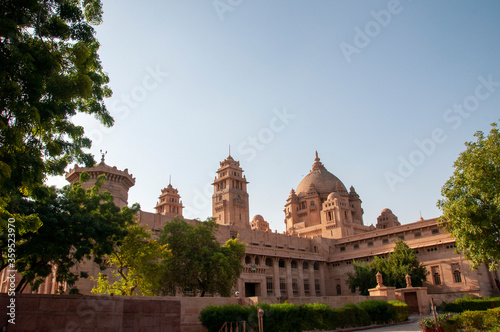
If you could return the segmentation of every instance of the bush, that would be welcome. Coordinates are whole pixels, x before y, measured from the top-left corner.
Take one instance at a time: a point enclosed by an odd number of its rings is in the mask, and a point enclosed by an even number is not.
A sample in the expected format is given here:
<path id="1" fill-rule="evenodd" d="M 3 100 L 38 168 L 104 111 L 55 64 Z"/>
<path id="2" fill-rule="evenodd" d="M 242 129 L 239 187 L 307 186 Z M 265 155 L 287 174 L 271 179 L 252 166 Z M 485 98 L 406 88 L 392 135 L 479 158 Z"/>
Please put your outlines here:
<path id="1" fill-rule="evenodd" d="M 466 311 L 470 311 L 487 310 L 493 308 L 500 307 L 500 297 L 492 298 L 487 298 L 477 299 L 466 297 L 457 299 L 450 303 L 443 302 L 438 308 L 439 311 L 444 312 L 453 312 L 458 313 Z"/>
<path id="2" fill-rule="evenodd" d="M 342 308 L 332 308 L 325 304 L 305 304 L 300 307 L 294 304 L 261 304 L 257 305 L 264 310 L 264 330 L 271 332 L 289 332 L 318 329 L 323 330 L 331 330 L 350 327 L 367 326 L 376 323 L 383 323 L 391 321 L 399 322 L 407 320 L 408 310 L 406 304 L 396 301 L 389 302 L 368 300 L 358 306 L 351 303 Z M 244 307 L 237 305 L 225 305 L 223 306 L 208 306 L 200 312 L 200 321 L 210 332 L 219 330 L 225 322 L 247 321 L 247 330 L 257 330 L 257 307 Z"/>
<path id="3" fill-rule="evenodd" d="M 396 323 L 403 322 L 407 320 L 408 320 L 409 313 L 407 304 L 404 303 L 399 301 L 388 301 L 389 307 L 389 316 L 391 317 L 391 321 Z"/>
<path id="4" fill-rule="evenodd" d="M 375 322 L 377 324 L 381 324 L 388 323 L 392 318 L 389 312 L 389 305 L 387 301 L 377 300 L 368 300 L 360 303 L 359 306 L 362 309 L 369 315 L 371 322 Z"/>
<path id="5" fill-rule="evenodd" d="M 500 327 L 500 308 L 497 308 L 484 311 L 467 311 L 463 312 L 460 316 L 460 321 L 461 325 L 466 331 L 470 331 L 475 329 L 483 331 L 487 331 L 496 328 Z"/>
<path id="6" fill-rule="evenodd" d="M 222 306 L 207 306 L 200 312 L 199 317 L 201 323 L 211 332 L 218 332 L 225 322 L 245 321 L 249 321 L 249 318 L 252 312 L 256 312 L 256 307 L 246 307 L 238 305 L 226 305 Z"/>

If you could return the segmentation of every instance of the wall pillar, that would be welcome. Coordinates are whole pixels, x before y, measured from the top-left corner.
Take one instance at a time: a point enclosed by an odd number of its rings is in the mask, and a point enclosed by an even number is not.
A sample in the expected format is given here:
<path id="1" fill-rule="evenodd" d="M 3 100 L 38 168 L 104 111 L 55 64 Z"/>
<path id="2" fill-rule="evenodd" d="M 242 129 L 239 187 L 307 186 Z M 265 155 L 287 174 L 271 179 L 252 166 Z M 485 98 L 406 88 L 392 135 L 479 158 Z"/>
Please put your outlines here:
<path id="1" fill-rule="evenodd" d="M 289 298 L 294 296 L 293 295 L 292 278 L 291 263 L 292 259 L 288 258 L 290 259 L 286 259 L 286 279 L 287 295 Z"/>
<path id="2" fill-rule="evenodd" d="M 325 271 L 326 265 L 324 262 L 320 262 L 319 264 L 320 280 L 320 292 L 321 296 L 327 296 L 326 291 L 326 287 L 325 283 L 326 283 L 325 275 Z"/>
<path id="3" fill-rule="evenodd" d="M 281 297 L 280 284 L 279 265 L 279 258 L 274 258 L 273 261 L 273 280 L 274 296 L 277 297 Z"/>
<path id="4" fill-rule="evenodd" d="M 304 284 L 303 262 L 303 261 L 304 260 L 298 260 L 298 273 L 299 275 L 298 280 L 298 284 L 299 296 L 301 297 L 305 297 Z"/>
<path id="5" fill-rule="evenodd" d="M 315 262 L 311 261 L 309 263 L 309 267 L 310 279 L 309 277 L 310 296 L 316 296 L 315 282 L 314 263 Z"/>

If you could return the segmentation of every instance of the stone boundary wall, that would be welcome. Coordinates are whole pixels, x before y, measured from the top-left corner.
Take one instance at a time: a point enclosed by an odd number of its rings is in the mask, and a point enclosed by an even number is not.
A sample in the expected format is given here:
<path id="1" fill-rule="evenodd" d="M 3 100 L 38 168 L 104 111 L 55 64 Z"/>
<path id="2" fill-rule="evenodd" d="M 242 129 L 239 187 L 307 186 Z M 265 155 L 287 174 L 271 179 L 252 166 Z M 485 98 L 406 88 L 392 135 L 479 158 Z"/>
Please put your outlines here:
<path id="1" fill-rule="evenodd" d="M 7 327 L 7 331 L 48 331 L 55 332 L 117 331 L 132 332 L 130 331 L 181 332 L 181 302 L 177 299 L 171 299 L 148 297 L 107 296 L 95 295 L 50 295 L 28 294 L 15 294 L 15 325 L 7 322 L 11 318 L 7 315 L 11 297 L 6 294 L 0 294 L 0 306 L 3 313 L 0 317 L 0 328 Z"/>

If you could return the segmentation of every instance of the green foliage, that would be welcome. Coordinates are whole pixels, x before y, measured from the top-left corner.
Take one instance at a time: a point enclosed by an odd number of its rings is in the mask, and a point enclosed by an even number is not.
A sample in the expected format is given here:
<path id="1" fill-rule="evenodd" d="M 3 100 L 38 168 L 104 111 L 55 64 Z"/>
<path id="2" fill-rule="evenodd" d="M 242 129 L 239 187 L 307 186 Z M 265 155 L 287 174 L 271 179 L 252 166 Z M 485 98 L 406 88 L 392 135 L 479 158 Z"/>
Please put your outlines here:
<path id="1" fill-rule="evenodd" d="M 83 151 L 91 146 L 91 140 L 85 137 L 83 127 L 74 125 L 72 117 L 80 113 L 94 115 L 104 126 L 111 126 L 114 122 L 104 104 L 104 99 L 111 96 L 111 91 L 107 85 L 109 79 L 102 69 L 98 54 L 99 45 L 92 25 L 100 23 L 102 12 L 101 0 L 72 0 L 68 1 L 52 0 L 1 0 L 0 5 L 0 229 L 3 239 L 9 218 L 15 218 L 18 244 L 18 269 L 24 273 L 23 286 L 27 280 L 37 286 L 41 276 L 49 274 L 51 260 L 58 266 L 58 278 L 73 283 L 77 278 L 67 272 L 73 258 L 78 261 L 90 251 L 97 250 L 97 255 L 108 252 L 116 217 L 109 213 L 110 221 L 109 226 L 100 225 L 103 237 L 108 234 L 110 238 L 103 238 L 103 243 L 91 245 L 92 239 L 101 239 L 100 235 L 91 233 L 97 218 L 91 215 L 84 217 L 85 211 L 66 206 L 79 199 L 77 190 L 57 191 L 44 185 L 48 175 L 62 175 L 67 165 L 74 162 L 91 166 L 95 163 L 91 154 Z M 60 210 L 78 214 L 75 220 L 83 229 L 81 237 L 76 236 L 78 229 L 71 229 L 71 220 L 62 216 Z M 77 251 L 68 257 L 58 256 L 68 254 L 66 248 L 70 240 L 74 240 Z M 7 241 L 0 240 L 0 251 L 3 259 L 7 250 Z M 0 271 L 6 267 L 5 260 L 1 260 Z M 59 223 L 60 231 L 51 227 Z M 35 257 L 36 250 L 40 251 L 40 258 Z M 87 211 L 97 210 L 95 204 Z"/>
<path id="2" fill-rule="evenodd" d="M 381 272 L 383 279 L 383 285 L 392 287 L 401 288 L 406 287 L 406 275 L 409 274 L 411 276 L 412 286 L 420 287 L 427 278 L 428 272 L 424 266 L 420 264 L 413 250 L 402 240 L 398 239 L 395 243 L 395 247 L 393 252 L 389 254 L 388 258 L 384 259 L 377 256 L 369 263 L 363 262 L 359 263 L 355 261 L 353 263 L 354 272 L 348 272 L 346 283 L 352 290 L 359 289 L 362 295 L 369 295 L 368 289 L 373 288 L 377 285 L 376 280 L 376 273 Z"/>
<path id="3" fill-rule="evenodd" d="M 248 321 L 251 314 L 256 311 L 256 307 L 246 307 L 238 305 L 210 306 L 205 307 L 200 313 L 199 318 L 203 326 L 207 328 L 209 332 L 217 332 L 223 325 L 226 322 Z"/>
<path id="4" fill-rule="evenodd" d="M 214 233 L 218 226 L 211 218 L 205 222 L 197 222 L 190 224 L 183 220 L 178 218 L 166 224 L 160 235 L 159 243 L 167 246 L 171 254 L 166 260 L 166 266 L 162 278 L 161 294 L 173 295 L 177 292 L 192 292 L 203 297 L 206 293 L 217 294 L 225 297 L 230 296 L 243 268 L 241 261 L 245 254 L 245 245 L 237 239 L 229 239 L 222 247 L 217 240 Z"/>
<path id="5" fill-rule="evenodd" d="M 371 321 L 377 324 L 381 324 L 388 323 L 391 318 L 390 313 L 390 307 L 387 301 L 377 300 L 367 300 L 359 304 L 359 307 L 365 311 L 369 316 Z"/>
<path id="6" fill-rule="evenodd" d="M 484 298 L 480 299 L 468 298 L 459 298 L 450 303 L 443 302 L 437 309 L 441 312 L 453 312 L 458 313 L 469 310 L 470 311 L 485 310 L 493 308 L 500 307 L 500 297 L 495 297 L 493 298 Z"/>
<path id="7" fill-rule="evenodd" d="M 442 210 L 443 214 L 440 220 L 441 225 L 456 239 L 456 246 L 472 264 L 473 269 L 488 261 L 490 270 L 496 270 L 500 258 L 500 133 L 495 122 L 489 134 L 486 138 L 481 130 L 475 133 L 477 141 L 465 143 L 467 149 L 459 155 L 454 164 L 455 170 L 452 176 L 443 186 L 441 193 L 444 198 L 438 201 L 438 207 Z"/>
<path id="8" fill-rule="evenodd" d="M 359 262 L 353 261 L 353 266 L 354 272 L 347 272 L 347 277 L 346 283 L 351 289 L 354 292 L 358 289 L 361 295 L 368 296 L 369 294 L 369 289 L 373 288 L 377 285 L 376 278 L 376 273 L 375 269 L 371 264 L 364 262 Z"/>
<path id="9" fill-rule="evenodd" d="M 133 220 L 135 213 L 139 210 L 139 206 L 125 207 L 121 210 L 113 203 L 113 198 L 108 192 L 98 193 L 105 179 L 102 175 L 93 187 L 87 190 L 83 189 L 80 183 L 76 182 L 71 186 L 67 186 L 62 189 L 47 188 L 46 198 L 42 201 L 26 200 L 20 202 L 21 209 L 28 214 L 37 215 L 43 224 L 35 232 L 16 233 L 16 267 L 23 277 L 17 287 L 19 291 L 29 283 L 35 290 L 54 269 L 56 280 L 61 283 L 66 282 L 70 287 L 81 277 L 87 277 L 86 272 L 76 273 L 72 268 L 84 260 L 92 260 L 98 264 L 103 264 L 103 257 L 111 253 L 115 245 L 121 243 L 127 233 L 126 228 Z M 6 253 L 2 252 L 2 261 L 6 263 Z M 79 264 L 79 269 L 84 270 L 83 265 Z"/>
<path id="10" fill-rule="evenodd" d="M 483 311 L 466 311 L 459 315 L 455 316 L 451 319 L 448 319 L 444 326 L 446 331 L 500 331 L 500 308 L 496 308 Z"/>
<path id="11" fill-rule="evenodd" d="M 100 0 L 68 1 L 46 0 L 30 1 L 5 0 L 0 2 L 0 185 L 0 216 L 2 220 L 16 212 L 16 206 L 6 206 L 15 196 L 35 198 L 42 194 L 39 190 L 48 174 L 57 175 L 63 173 L 66 166 L 73 161 L 91 166 L 94 162 L 93 157 L 82 150 L 90 147 L 91 143 L 84 135 L 83 127 L 72 124 L 71 117 L 78 113 L 93 114 L 104 126 L 111 126 L 114 122 L 104 104 L 104 99 L 112 94 L 107 85 L 109 79 L 102 69 L 97 51 L 99 47 L 92 25 L 100 23 L 102 13 Z"/>
<path id="12" fill-rule="evenodd" d="M 358 306 L 354 304 L 349 304 L 342 308 L 332 308 L 325 304 L 305 304 L 301 306 L 287 303 L 279 304 L 261 304 L 257 305 L 264 310 L 263 322 L 265 331 L 276 332 L 289 332 L 319 329 L 320 330 L 330 330 L 361 326 L 368 326 L 375 323 L 398 322 L 408 320 L 408 309 L 405 303 L 394 301 L 390 303 L 382 301 L 367 301 Z M 204 308 L 200 314 L 200 322 L 211 331 L 218 331 L 225 322 L 231 321 L 244 320 L 248 322 L 247 326 L 256 330 L 257 322 L 257 307 L 246 308 L 239 306 L 227 305 L 225 306 L 211 306 Z M 385 315 L 380 318 L 376 315 Z"/>
<path id="13" fill-rule="evenodd" d="M 137 291 L 142 295 L 148 296 L 159 295 L 159 290 L 161 287 L 161 276 L 166 267 L 166 262 L 170 255 L 170 251 L 153 238 L 150 231 L 134 223 L 127 228 L 128 234 L 123 240 L 120 246 L 116 247 L 112 254 L 107 256 L 106 265 L 111 270 L 113 282 L 110 283 L 109 278 L 105 275 L 100 273 L 97 280 L 97 286 L 92 289 L 92 294 L 138 295 Z"/>
<path id="14" fill-rule="evenodd" d="M 389 307 L 389 316 L 392 317 L 392 321 L 395 322 L 403 322 L 407 320 L 409 315 L 408 307 L 405 303 L 398 301 L 388 301 Z"/>

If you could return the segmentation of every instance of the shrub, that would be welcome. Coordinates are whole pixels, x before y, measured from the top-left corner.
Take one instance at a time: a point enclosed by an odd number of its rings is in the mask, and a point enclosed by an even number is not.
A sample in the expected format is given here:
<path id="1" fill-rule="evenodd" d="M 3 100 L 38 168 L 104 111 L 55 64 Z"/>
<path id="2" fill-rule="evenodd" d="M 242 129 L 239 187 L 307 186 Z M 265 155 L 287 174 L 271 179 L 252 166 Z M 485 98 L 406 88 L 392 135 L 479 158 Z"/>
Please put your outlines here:
<path id="1" fill-rule="evenodd" d="M 363 326 L 367 326 L 371 324 L 371 320 L 369 314 L 354 303 L 350 303 L 341 308 L 337 310 L 341 310 L 340 317 L 341 315 L 341 328 L 348 327 Z"/>
<path id="2" fill-rule="evenodd" d="M 201 323 L 211 332 L 217 332 L 222 327 L 225 322 L 248 321 L 251 314 L 254 310 L 256 313 L 256 307 L 246 307 L 238 305 L 226 305 L 222 306 L 207 306 L 200 312 L 199 317 Z"/>
<path id="3" fill-rule="evenodd" d="M 392 318 L 389 312 L 389 305 L 387 301 L 377 300 L 367 300 L 359 303 L 359 307 L 365 311 L 369 316 L 371 322 L 375 322 L 377 324 L 381 324 L 388 323 Z"/>
<path id="4" fill-rule="evenodd" d="M 399 301 L 388 301 L 389 309 L 389 316 L 391 317 L 391 321 L 395 322 L 396 323 L 403 322 L 407 320 L 408 320 L 409 313 L 407 304 Z"/>
<path id="5" fill-rule="evenodd" d="M 483 311 L 467 311 L 463 312 L 460 316 L 460 321 L 461 325 L 465 330 L 469 331 L 474 329 L 487 331 L 496 328 L 500 327 L 500 308 L 496 308 Z"/>
<path id="6" fill-rule="evenodd" d="M 458 313 L 469 310 L 467 311 L 487 310 L 493 308 L 500 307 L 500 297 L 492 298 L 487 298 L 477 299 L 469 297 L 465 297 L 457 299 L 450 303 L 443 302 L 439 307 L 439 311 L 444 312 L 454 312 Z"/>

